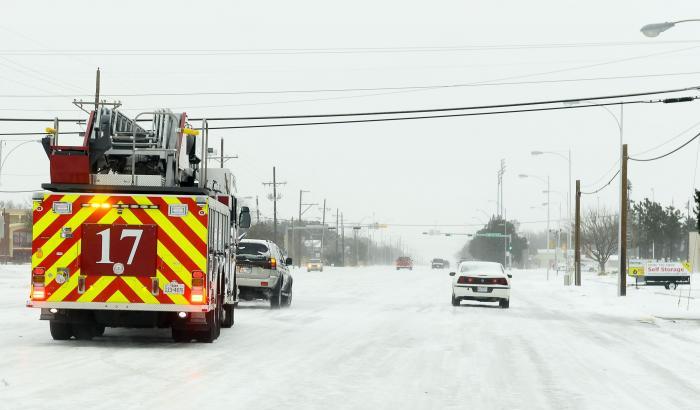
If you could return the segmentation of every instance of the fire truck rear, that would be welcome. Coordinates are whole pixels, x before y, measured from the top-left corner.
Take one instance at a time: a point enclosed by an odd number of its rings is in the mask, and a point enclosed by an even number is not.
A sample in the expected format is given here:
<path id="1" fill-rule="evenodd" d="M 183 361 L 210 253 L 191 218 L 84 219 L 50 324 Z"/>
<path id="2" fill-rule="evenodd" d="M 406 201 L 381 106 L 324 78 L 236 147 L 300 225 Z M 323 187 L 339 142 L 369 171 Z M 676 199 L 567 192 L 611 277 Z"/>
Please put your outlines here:
<path id="1" fill-rule="evenodd" d="M 171 328 L 174 341 L 187 342 L 193 340 L 211 342 L 219 336 L 221 327 L 233 326 L 237 291 L 234 266 L 236 241 L 250 224 L 249 208 L 239 205 L 235 195 L 235 181 L 232 174 L 225 168 L 206 168 L 207 138 L 206 121 L 202 121 L 203 135 L 191 127 L 184 113 L 176 114 L 166 110 L 143 113 L 131 120 L 115 108 L 103 107 L 90 113 L 80 144 L 61 146 L 57 124 L 42 141 L 50 162 L 51 183 L 41 185 L 45 191 L 33 197 L 33 226 L 31 288 L 29 307 L 41 308 L 41 319 L 49 320 L 51 336 L 56 340 L 87 339 L 101 335 L 107 327 L 146 327 Z M 142 126 L 144 117 L 151 126 Z"/>

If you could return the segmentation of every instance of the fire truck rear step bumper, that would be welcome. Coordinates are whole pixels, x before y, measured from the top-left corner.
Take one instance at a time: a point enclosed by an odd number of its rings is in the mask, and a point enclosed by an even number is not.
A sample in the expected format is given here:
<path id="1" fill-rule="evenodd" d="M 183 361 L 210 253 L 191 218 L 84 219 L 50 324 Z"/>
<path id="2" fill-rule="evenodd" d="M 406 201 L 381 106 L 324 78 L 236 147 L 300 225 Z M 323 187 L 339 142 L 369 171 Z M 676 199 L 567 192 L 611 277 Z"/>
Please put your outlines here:
<path id="1" fill-rule="evenodd" d="M 110 303 L 88 302 L 47 302 L 27 301 L 27 307 L 42 308 L 71 309 L 94 310 L 114 310 L 137 311 L 175 312 L 208 312 L 215 307 L 208 305 L 184 305 L 162 304 L 128 303 Z"/>

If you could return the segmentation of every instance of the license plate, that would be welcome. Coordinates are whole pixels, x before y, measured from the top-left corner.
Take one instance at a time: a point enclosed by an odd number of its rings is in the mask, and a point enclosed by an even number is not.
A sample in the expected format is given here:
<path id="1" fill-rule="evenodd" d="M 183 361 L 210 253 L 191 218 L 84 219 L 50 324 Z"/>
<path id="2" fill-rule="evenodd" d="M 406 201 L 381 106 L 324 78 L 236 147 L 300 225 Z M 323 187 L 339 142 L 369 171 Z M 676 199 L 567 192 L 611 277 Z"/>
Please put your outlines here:
<path id="1" fill-rule="evenodd" d="M 488 291 L 488 287 L 479 286 L 476 288 L 476 292 L 483 293 L 487 293 Z"/>
<path id="2" fill-rule="evenodd" d="M 170 283 L 169 283 L 164 286 L 164 293 L 169 294 L 175 294 L 184 295 L 185 285 L 174 281 Z"/>
<path id="3" fill-rule="evenodd" d="M 240 273 L 251 273 L 252 271 L 251 267 L 249 266 L 241 266 L 240 269 Z"/>

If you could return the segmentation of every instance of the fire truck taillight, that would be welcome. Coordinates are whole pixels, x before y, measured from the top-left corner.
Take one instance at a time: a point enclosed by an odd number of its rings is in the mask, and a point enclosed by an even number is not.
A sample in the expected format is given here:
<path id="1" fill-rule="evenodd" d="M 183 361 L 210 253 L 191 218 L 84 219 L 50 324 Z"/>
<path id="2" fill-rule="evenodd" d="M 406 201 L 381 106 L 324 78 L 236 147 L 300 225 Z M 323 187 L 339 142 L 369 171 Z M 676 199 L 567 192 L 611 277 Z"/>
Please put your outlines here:
<path id="1" fill-rule="evenodd" d="M 45 290 L 45 269 L 42 267 L 35 267 L 32 272 L 32 300 L 41 300 L 45 299 L 46 295 Z"/>
<path id="2" fill-rule="evenodd" d="M 206 283 L 206 280 L 202 271 L 192 271 L 192 278 L 191 295 L 190 299 L 191 303 L 199 304 L 204 303 L 204 291 Z"/>
<path id="3" fill-rule="evenodd" d="M 68 202 L 64 202 L 56 201 L 57 202 L 53 202 L 52 208 L 54 213 L 63 215 L 64 214 L 71 214 L 72 212 L 72 203 Z"/>

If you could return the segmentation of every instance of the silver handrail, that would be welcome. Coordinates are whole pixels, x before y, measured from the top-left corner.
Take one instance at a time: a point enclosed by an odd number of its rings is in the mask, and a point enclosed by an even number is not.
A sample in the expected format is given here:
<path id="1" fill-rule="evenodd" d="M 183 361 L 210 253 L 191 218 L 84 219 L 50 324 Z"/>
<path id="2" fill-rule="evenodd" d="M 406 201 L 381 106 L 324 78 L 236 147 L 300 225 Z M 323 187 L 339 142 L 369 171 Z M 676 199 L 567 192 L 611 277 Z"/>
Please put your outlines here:
<path id="1" fill-rule="evenodd" d="M 132 125 L 132 177 L 131 186 L 135 185 L 135 170 L 136 136 L 136 126 L 138 118 L 143 115 L 154 115 L 165 114 L 169 116 L 177 123 L 177 116 L 171 112 L 143 112 L 136 115 L 133 120 Z"/>

